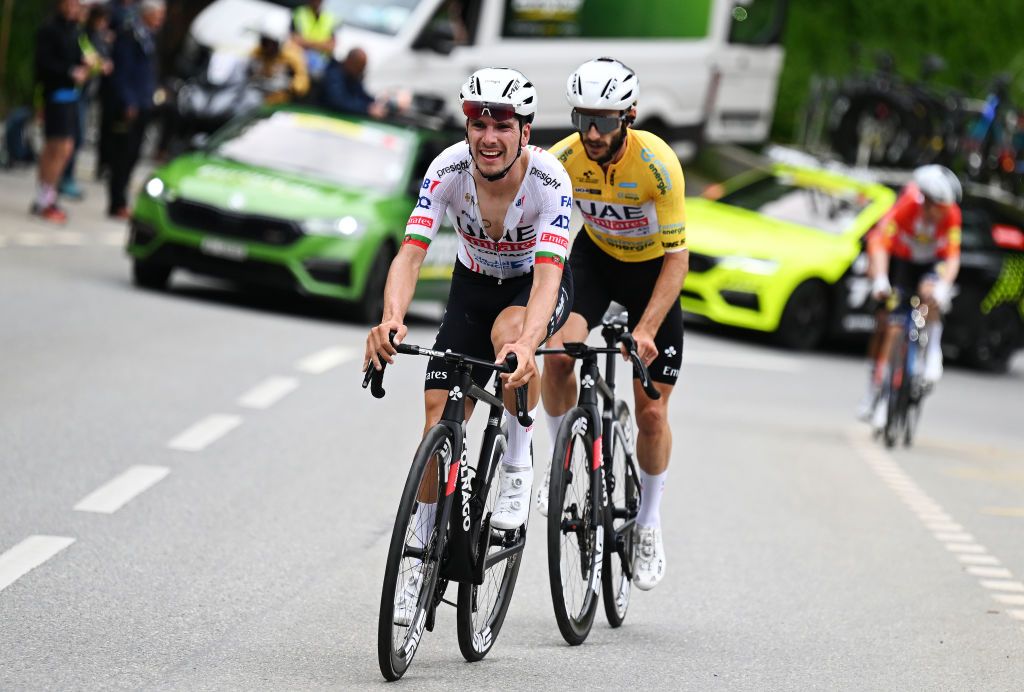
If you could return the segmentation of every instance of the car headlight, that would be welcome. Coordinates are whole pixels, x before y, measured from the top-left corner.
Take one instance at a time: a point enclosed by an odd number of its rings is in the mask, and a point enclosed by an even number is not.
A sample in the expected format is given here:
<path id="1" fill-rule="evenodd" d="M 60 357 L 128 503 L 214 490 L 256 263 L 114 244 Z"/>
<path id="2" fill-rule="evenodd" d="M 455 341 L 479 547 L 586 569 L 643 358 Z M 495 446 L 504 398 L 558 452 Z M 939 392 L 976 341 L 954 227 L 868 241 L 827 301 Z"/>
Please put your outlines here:
<path id="1" fill-rule="evenodd" d="M 725 268 L 740 271 L 747 273 L 761 275 L 770 275 L 776 272 L 779 266 L 778 261 L 750 257 L 736 256 L 728 256 L 721 259 L 719 266 Z"/>
<path id="2" fill-rule="evenodd" d="M 167 190 L 166 186 L 162 180 L 158 177 L 152 177 L 145 184 L 144 189 L 147 195 L 154 199 L 161 200 L 165 199 L 165 194 Z"/>
<path id="3" fill-rule="evenodd" d="M 361 235 L 365 230 L 365 224 L 354 216 L 346 216 L 341 218 L 308 219 L 302 222 L 302 228 L 308 234 L 313 235 L 347 237 L 353 238 Z"/>

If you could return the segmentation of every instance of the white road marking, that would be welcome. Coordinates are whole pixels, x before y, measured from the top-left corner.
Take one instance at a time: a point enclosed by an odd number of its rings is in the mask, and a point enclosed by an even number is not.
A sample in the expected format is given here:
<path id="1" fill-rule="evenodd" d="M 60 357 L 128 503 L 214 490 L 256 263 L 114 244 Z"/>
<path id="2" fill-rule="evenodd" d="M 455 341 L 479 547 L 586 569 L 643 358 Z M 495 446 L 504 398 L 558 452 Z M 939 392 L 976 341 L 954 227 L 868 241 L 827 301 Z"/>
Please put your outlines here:
<path id="1" fill-rule="evenodd" d="M 338 346 L 339 347 L 331 347 L 305 357 L 296 364 L 297 370 L 310 374 L 321 374 L 343 363 L 356 357 L 358 352 L 355 348 Z"/>
<path id="2" fill-rule="evenodd" d="M 112 246 L 120 246 L 125 245 L 126 231 L 108 231 L 100 235 L 98 242 L 103 245 Z"/>
<path id="3" fill-rule="evenodd" d="M 988 589 L 1000 591 L 1024 592 L 1024 584 L 1018 581 L 1008 580 L 989 580 L 983 579 L 979 581 L 983 587 Z"/>
<path id="4" fill-rule="evenodd" d="M 683 358 L 683 366 L 703 366 L 758 370 L 792 373 L 802 371 L 802 365 L 795 359 L 771 355 L 758 355 L 743 353 L 737 353 L 702 351 L 684 351 Z"/>
<path id="5" fill-rule="evenodd" d="M 62 245 L 79 245 L 83 243 L 84 237 L 83 232 L 64 230 L 63 230 L 53 232 L 53 239 L 55 244 Z"/>
<path id="6" fill-rule="evenodd" d="M 132 467 L 83 498 L 73 509 L 79 511 L 111 514 L 115 512 L 137 496 L 160 481 L 170 473 L 170 468 L 155 466 L 137 465 Z"/>
<path id="7" fill-rule="evenodd" d="M 35 247 L 47 245 L 49 241 L 48 237 L 44 234 L 39 232 L 21 232 L 13 236 L 14 243 L 24 246 L 35 246 Z"/>
<path id="8" fill-rule="evenodd" d="M 956 533 L 938 532 L 934 534 L 936 539 L 943 542 L 960 542 L 967 543 L 974 542 L 974 538 L 971 534 L 965 533 Z"/>
<path id="9" fill-rule="evenodd" d="M 225 414 L 212 414 L 193 425 L 168 442 L 168 448 L 184 451 L 200 451 L 242 423 L 241 416 Z"/>
<path id="10" fill-rule="evenodd" d="M 860 431 L 851 429 L 847 436 L 851 445 L 861 457 L 893 491 L 922 521 L 933 533 L 935 538 L 965 566 L 966 573 L 979 578 L 981 587 L 1000 593 L 989 594 L 997 601 L 1010 605 L 1024 605 L 1024 583 L 1012 579 L 1011 571 L 1003 567 L 997 558 L 988 554 L 986 548 L 974 542 L 974 537 L 955 521 L 904 472 L 888 453 L 866 439 Z M 1024 609 L 1006 611 L 1010 616 L 1024 621 Z"/>
<path id="11" fill-rule="evenodd" d="M 241 396 L 238 401 L 238 405 L 246 408 L 261 409 L 268 408 L 298 387 L 300 383 L 295 378 L 279 376 L 273 376 L 265 380 Z"/>
<path id="12" fill-rule="evenodd" d="M 984 565 L 1001 565 L 1000 561 L 995 557 L 990 555 L 959 554 L 957 557 L 960 562 L 965 564 Z"/>
<path id="13" fill-rule="evenodd" d="M 41 535 L 32 535 L 0 555 L 0 592 L 33 569 L 39 566 L 73 543 L 76 539 L 68 537 Z"/>
<path id="14" fill-rule="evenodd" d="M 1012 579 L 1012 574 L 1010 570 L 1002 567 L 969 566 L 965 569 L 969 574 L 981 577 L 1007 579 Z"/>

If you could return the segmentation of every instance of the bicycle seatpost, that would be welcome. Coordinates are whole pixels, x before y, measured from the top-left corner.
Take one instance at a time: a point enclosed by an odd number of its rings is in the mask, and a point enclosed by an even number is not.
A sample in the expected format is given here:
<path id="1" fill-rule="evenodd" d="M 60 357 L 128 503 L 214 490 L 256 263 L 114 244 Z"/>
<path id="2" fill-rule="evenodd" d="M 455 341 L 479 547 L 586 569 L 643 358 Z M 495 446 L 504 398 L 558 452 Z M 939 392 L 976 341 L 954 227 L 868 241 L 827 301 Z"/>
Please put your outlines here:
<path id="1" fill-rule="evenodd" d="M 516 417 L 522 427 L 530 427 L 533 423 L 533 419 L 528 415 L 527 384 L 516 388 L 514 392 L 516 403 Z M 518 366 L 518 361 L 517 356 L 513 353 L 506 355 L 505 364 L 508 373 L 514 372 Z"/>

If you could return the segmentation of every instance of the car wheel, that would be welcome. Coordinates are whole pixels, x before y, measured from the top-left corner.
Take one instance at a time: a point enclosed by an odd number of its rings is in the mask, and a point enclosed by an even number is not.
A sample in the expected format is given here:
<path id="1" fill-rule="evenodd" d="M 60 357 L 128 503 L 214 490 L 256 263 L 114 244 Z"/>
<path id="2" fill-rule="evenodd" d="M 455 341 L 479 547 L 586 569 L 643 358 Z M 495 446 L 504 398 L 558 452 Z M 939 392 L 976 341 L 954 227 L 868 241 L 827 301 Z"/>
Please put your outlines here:
<path id="1" fill-rule="evenodd" d="M 133 263 L 133 269 L 132 274 L 134 284 L 139 287 L 154 290 L 164 290 L 167 288 L 173 267 L 168 265 L 164 265 L 136 260 Z"/>
<path id="2" fill-rule="evenodd" d="M 806 281 L 798 286 L 791 295 L 784 309 L 778 329 L 775 334 L 776 340 L 786 347 L 798 350 L 807 350 L 816 347 L 825 336 L 828 326 L 828 295 L 825 287 L 820 281 Z"/>
<path id="3" fill-rule="evenodd" d="M 1022 326 L 1014 305 L 1004 304 L 994 309 L 982 318 L 976 339 L 969 352 L 972 364 L 979 368 L 990 372 L 1001 373 L 1008 369 L 1010 359 L 1022 339 Z"/>
<path id="4" fill-rule="evenodd" d="M 382 316 L 384 305 L 384 291 L 389 269 L 395 254 L 389 243 L 384 243 L 377 253 L 370 267 L 361 300 L 351 306 L 349 313 L 353 320 L 366 324 L 378 324 Z"/>

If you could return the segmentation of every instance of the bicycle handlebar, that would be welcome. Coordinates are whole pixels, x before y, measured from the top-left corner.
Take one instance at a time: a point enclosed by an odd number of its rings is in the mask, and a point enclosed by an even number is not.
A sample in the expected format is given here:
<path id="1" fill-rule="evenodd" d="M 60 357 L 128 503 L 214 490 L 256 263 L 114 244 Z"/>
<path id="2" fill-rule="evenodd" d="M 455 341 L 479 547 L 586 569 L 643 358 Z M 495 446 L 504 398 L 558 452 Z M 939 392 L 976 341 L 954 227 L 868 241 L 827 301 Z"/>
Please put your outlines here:
<path id="1" fill-rule="evenodd" d="M 649 374 L 649 370 L 640 358 L 636 351 L 636 343 L 631 334 L 627 333 L 619 334 L 618 342 L 624 345 L 632 362 L 634 375 L 640 382 L 644 392 L 651 400 L 657 400 L 661 398 L 661 393 L 654 386 Z"/>
<path id="2" fill-rule="evenodd" d="M 399 344 L 394 346 L 398 353 L 413 355 L 423 355 L 439 357 L 451 362 L 461 361 L 505 373 L 512 373 L 518 368 L 518 358 L 513 354 L 506 355 L 505 364 L 497 364 L 465 355 L 448 352 L 441 352 L 413 345 Z M 379 399 L 384 397 L 386 393 L 382 385 L 387 362 L 381 359 L 381 367 L 379 371 L 370 362 L 364 374 L 362 385 L 364 389 L 369 386 L 372 396 Z M 527 387 L 523 385 L 515 389 L 516 409 L 516 417 L 522 427 L 530 427 L 533 423 L 533 419 L 528 415 Z M 389 341 L 394 345 L 395 331 L 389 333 Z"/>

